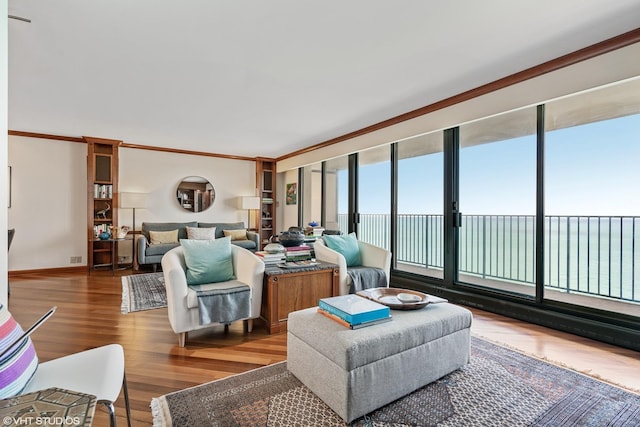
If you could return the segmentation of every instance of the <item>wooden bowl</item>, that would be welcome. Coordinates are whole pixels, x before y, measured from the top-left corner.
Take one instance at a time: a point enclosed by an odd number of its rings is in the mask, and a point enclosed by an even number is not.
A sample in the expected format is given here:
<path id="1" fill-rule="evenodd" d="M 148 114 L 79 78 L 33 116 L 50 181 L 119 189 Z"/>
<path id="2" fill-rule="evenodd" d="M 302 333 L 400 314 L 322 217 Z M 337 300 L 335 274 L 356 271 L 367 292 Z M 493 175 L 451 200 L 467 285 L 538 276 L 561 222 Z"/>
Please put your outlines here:
<path id="1" fill-rule="evenodd" d="M 428 295 L 420 292 L 406 289 L 379 287 L 381 288 L 372 288 L 357 292 L 356 294 L 384 305 L 396 310 L 413 310 L 422 308 L 430 303 Z M 403 302 L 397 296 L 402 294 L 411 295 L 415 297 L 416 301 Z"/>

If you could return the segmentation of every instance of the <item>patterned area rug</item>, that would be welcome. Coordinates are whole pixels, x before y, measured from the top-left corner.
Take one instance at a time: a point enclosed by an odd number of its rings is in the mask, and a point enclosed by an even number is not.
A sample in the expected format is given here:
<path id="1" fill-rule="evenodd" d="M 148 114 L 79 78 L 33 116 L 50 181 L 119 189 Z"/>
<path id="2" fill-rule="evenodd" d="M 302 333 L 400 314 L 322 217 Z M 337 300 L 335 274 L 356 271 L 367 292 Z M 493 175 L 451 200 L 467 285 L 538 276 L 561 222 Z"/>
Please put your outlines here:
<path id="1" fill-rule="evenodd" d="M 471 364 L 434 382 L 353 422 L 352 426 L 607 426 L 640 426 L 640 396 L 577 373 L 473 337 L 471 348 Z M 344 422 L 306 387 L 287 371 L 285 362 L 276 364 L 152 399 L 151 406 L 155 426 L 202 426 L 206 425 L 227 426 L 346 426 Z"/>
<path id="2" fill-rule="evenodd" d="M 122 300 L 121 311 L 125 314 L 131 312 L 167 307 L 166 296 L 166 292 L 163 273 L 158 273 L 140 274 L 125 276 L 122 277 Z"/>

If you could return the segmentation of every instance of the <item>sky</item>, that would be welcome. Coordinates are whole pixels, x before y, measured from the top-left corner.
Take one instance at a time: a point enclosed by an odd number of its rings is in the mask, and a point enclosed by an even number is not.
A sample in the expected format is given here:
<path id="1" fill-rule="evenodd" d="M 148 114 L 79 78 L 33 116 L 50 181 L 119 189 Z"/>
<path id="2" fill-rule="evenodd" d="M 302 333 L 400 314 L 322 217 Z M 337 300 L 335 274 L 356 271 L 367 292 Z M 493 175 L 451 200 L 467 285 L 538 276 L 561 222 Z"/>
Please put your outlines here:
<path id="1" fill-rule="evenodd" d="M 640 216 L 640 114 L 552 131 L 545 134 L 545 215 Z M 500 214 L 511 215 L 535 215 L 536 168 L 535 135 L 462 148 L 460 155 L 460 209 L 463 214 L 476 215 Z M 442 214 L 443 154 L 437 154 L 401 160 L 399 167 L 399 196 L 398 211 L 402 214 Z M 360 167 L 360 213 L 389 213 L 390 175 L 389 162 Z M 339 175 L 339 213 L 346 213 L 346 170 Z"/>

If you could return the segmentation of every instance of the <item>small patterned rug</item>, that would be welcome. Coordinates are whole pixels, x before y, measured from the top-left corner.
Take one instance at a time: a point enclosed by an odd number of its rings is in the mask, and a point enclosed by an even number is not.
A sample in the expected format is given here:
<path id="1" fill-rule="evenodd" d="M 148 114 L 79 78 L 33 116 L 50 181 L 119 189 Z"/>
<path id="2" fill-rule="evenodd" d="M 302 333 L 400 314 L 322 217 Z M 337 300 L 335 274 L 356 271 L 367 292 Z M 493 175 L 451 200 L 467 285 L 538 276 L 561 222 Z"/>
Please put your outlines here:
<path id="1" fill-rule="evenodd" d="M 163 272 L 157 272 L 159 273 L 140 274 L 125 276 L 122 277 L 122 299 L 121 312 L 124 314 L 133 312 L 165 307 L 167 306 L 165 286 Z"/>
<path id="2" fill-rule="evenodd" d="M 545 362 L 488 342 L 472 336 L 470 364 L 436 381 L 353 422 L 351 427 L 370 426 L 587 426 L 640 426 L 640 396 L 586 376 Z M 286 361 L 152 399 L 151 406 L 155 426 L 331 426 L 347 426 L 338 416 L 286 369 Z"/>

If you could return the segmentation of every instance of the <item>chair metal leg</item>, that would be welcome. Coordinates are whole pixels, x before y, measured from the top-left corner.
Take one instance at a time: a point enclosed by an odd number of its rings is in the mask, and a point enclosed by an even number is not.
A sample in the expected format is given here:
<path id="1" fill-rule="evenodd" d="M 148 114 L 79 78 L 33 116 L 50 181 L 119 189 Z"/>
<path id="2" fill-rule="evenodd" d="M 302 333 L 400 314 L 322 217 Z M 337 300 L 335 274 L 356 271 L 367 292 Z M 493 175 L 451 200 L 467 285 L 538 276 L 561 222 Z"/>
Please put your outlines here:
<path id="1" fill-rule="evenodd" d="M 98 401 L 98 403 L 100 403 L 104 404 L 107 409 L 109 413 L 110 421 L 110 426 L 112 427 L 116 427 L 117 423 L 115 413 L 115 408 L 113 402 L 105 400 Z"/>
<path id="2" fill-rule="evenodd" d="M 185 347 L 187 335 L 186 331 L 178 334 L 179 347 Z"/>
<path id="3" fill-rule="evenodd" d="M 128 390 L 126 378 L 126 374 L 124 374 L 123 377 L 123 389 L 124 395 L 127 420 L 128 427 L 131 427 L 131 421 L 130 404 L 128 392 Z"/>
<path id="4" fill-rule="evenodd" d="M 97 402 L 105 405 L 109 414 L 110 420 L 110 427 L 117 427 L 117 421 L 115 413 L 115 407 L 113 402 L 106 400 L 101 400 Z M 131 427 L 131 421 L 130 404 L 126 379 L 126 375 L 123 375 L 123 391 L 124 395 L 127 420 L 128 427 Z"/>

